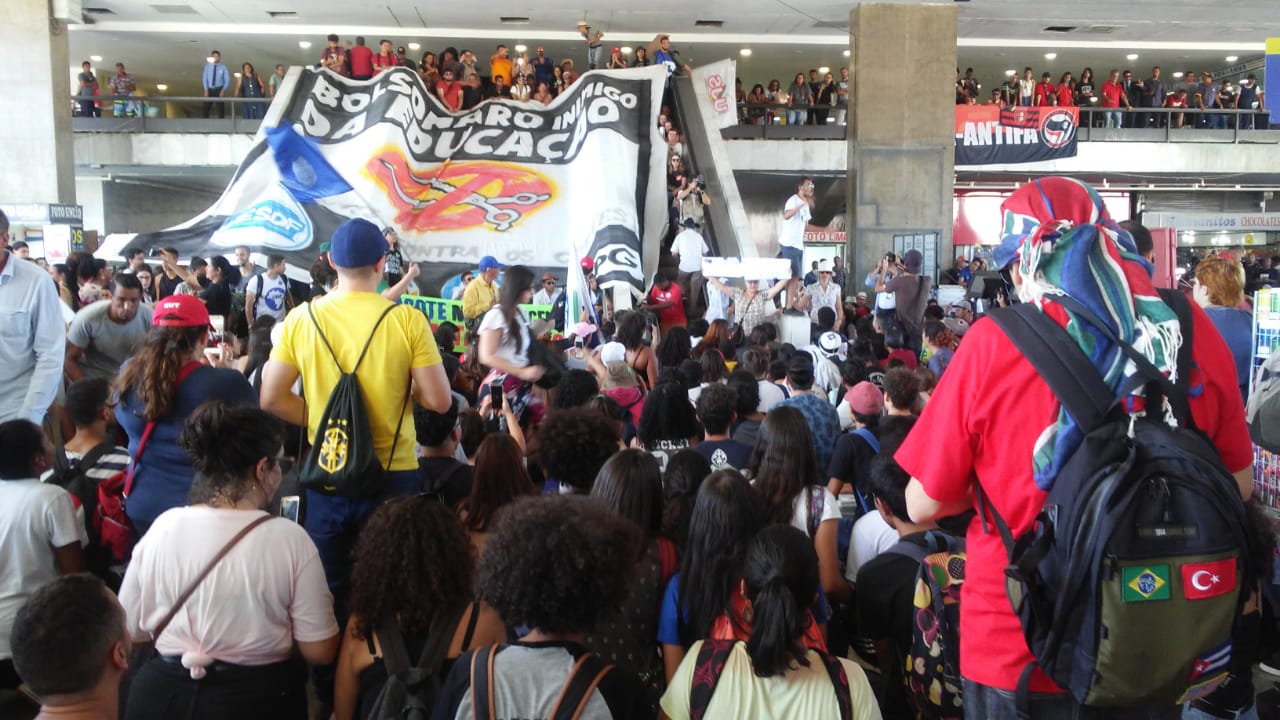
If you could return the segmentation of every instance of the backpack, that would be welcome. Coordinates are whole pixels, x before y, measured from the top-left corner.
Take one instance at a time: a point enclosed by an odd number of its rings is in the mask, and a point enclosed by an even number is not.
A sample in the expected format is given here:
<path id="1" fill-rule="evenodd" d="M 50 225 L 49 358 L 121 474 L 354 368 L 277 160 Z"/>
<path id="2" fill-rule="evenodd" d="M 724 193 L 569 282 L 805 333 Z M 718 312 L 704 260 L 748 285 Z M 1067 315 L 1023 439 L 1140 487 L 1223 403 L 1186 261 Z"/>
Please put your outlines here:
<path id="1" fill-rule="evenodd" d="M 380 324 L 397 305 L 389 304 L 375 323 L 355 365 L 350 372 L 344 370 L 316 318 L 313 305 L 307 304 L 308 313 L 322 342 L 339 370 L 340 376 L 330 395 L 318 425 L 312 449 L 300 469 L 299 482 L 305 488 L 325 494 L 347 497 L 372 497 L 383 491 L 386 471 L 377 456 L 367 412 L 357 374 Z M 406 392 L 393 440 L 388 466 L 392 463 L 403 422 L 403 411 L 409 400 L 409 387 Z"/>
<path id="2" fill-rule="evenodd" d="M 393 614 L 378 625 L 377 635 L 383 654 L 383 661 L 387 677 L 364 718 L 368 720 L 428 720 L 443 686 L 438 676 L 454 633 L 468 605 L 464 603 L 438 618 L 445 621 L 433 623 L 423 650 L 416 664 L 411 665 L 400 626 Z M 472 619 L 473 626 L 478 613 L 473 606 Z"/>
<path id="3" fill-rule="evenodd" d="M 990 315 L 1044 379 L 1084 433 L 1082 444 L 1064 465 L 1031 529 L 1016 539 L 979 485 L 977 501 L 984 525 L 989 515 L 1000 533 L 1008 555 L 1006 589 L 1034 660 L 1023 670 L 1017 688 L 1019 711 L 1029 710 L 1029 681 L 1036 666 L 1083 705 L 1096 707 L 1182 704 L 1209 694 L 1227 678 L 1232 656 L 1232 629 L 1254 580 L 1247 558 L 1250 551 L 1244 505 L 1235 482 L 1210 440 L 1196 428 L 1187 399 L 1192 343 L 1192 311 L 1184 295 L 1160 293 L 1178 316 L 1184 343 L 1178 355 L 1178 385 L 1171 382 L 1139 352 L 1119 340 L 1106 324 L 1073 298 L 1059 295 L 1053 298 L 1114 343 L 1138 366 L 1138 376 L 1113 393 L 1067 331 L 1030 304 L 995 311 Z M 1127 399 L 1145 383 L 1147 406 L 1161 408 L 1168 398 L 1177 419 L 1177 428 L 1162 422 L 1164 413 L 1129 415 Z"/>
<path id="4" fill-rule="evenodd" d="M 919 718 L 927 720 L 962 720 L 964 716 L 959 658 L 959 620 L 961 587 L 964 583 L 966 558 L 964 540 L 939 531 L 929 531 L 926 536 L 928 547 L 908 542 L 899 542 L 885 552 L 911 558 L 920 564 L 914 588 L 914 621 L 910 647 L 905 649 L 903 680 L 910 700 Z"/>
<path id="5" fill-rule="evenodd" d="M 689 720 L 700 720 L 704 718 L 729 656 L 739 641 L 706 639 L 702 641 L 691 680 Z M 838 659 L 826 653 L 815 650 L 820 656 L 833 686 L 839 708 L 839 720 L 851 720 L 853 713 L 851 691 L 846 671 Z"/>
<path id="6" fill-rule="evenodd" d="M 880 443 L 876 435 L 864 427 L 851 431 L 851 434 L 863 439 L 877 456 L 880 452 Z M 874 504 L 855 484 L 854 491 L 861 513 L 866 514 L 874 510 Z"/>
<path id="7" fill-rule="evenodd" d="M 1253 389 L 1248 398 L 1246 416 L 1252 441 L 1258 446 L 1272 453 L 1280 452 L 1280 352 L 1272 350 L 1258 372 Z"/>
<path id="8" fill-rule="evenodd" d="M 69 492 L 75 505 L 81 509 L 89 540 L 84 550 L 86 566 L 89 571 L 103 579 L 118 583 L 120 579 L 111 573 L 112 553 L 102 545 L 100 535 L 101 521 L 98 517 L 99 500 L 97 483 L 87 475 L 100 459 L 115 450 L 115 443 L 109 440 L 94 447 L 77 460 L 68 460 L 64 447 L 57 447 L 54 460 L 55 464 L 54 472 L 45 482 L 61 487 Z"/>
<path id="9" fill-rule="evenodd" d="M 578 720 L 599 683 L 615 666 L 606 662 L 598 655 L 592 652 L 586 652 L 579 657 L 565 681 L 554 706 L 548 716 L 548 720 Z M 470 671 L 473 720 L 495 720 L 499 715 L 496 709 L 493 684 L 494 662 L 496 655 L 504 646 L 492 645 L 476 650 L 471 658 Z"/>

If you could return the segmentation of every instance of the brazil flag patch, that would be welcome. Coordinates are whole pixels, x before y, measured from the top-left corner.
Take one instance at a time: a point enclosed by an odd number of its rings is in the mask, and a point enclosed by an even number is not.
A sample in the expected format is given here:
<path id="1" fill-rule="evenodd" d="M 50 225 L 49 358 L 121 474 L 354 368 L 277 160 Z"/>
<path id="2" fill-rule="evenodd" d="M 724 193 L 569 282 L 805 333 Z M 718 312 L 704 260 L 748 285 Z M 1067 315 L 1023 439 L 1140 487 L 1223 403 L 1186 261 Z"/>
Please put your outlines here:
<path id="1" fill-rule="evenodd" d="M 1122 582 L 1123 586 L 1123 593 L 1122 598 L 1124 602 L 1140 602 L 1154 600 L 1162 600 L 1170 598 L 1170 574 L 1169 565 L 1165 564 L 1155 565 L 1139 566 L 1123 568 Z"/>

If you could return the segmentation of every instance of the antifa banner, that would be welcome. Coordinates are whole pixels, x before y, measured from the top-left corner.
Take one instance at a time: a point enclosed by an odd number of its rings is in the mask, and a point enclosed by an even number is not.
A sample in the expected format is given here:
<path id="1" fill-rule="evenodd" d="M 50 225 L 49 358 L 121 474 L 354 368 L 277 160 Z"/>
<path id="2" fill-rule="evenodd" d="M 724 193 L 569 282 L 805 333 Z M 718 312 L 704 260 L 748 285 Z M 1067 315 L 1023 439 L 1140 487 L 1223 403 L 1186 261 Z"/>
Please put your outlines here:
<path id="1" fill-rule="evenodd" d="M 1004 111 L 997 106 L 984 105 L 980 106 L 955 106 L 955 166 L 1027 163 L 1073 157 L 1077 155 L 1077 131 L 1079 120 L 1078 107 L 1017 107 Z"/>
<path id="2" fill-rule="evenodd" d="M 586 73 L 549 105 L 494 100 L 457 114 L 449 112 L 410 69 L 394 68 L 369 81 L 352 81 L 322 69 L 292 68 L 264 120 L 256 142 L 216 204 L 178 228 L 135 236 L 128 247 L 174 247 L 182 256 L 220 254 L 242 244 L 262 253 L 281 253 L 294 267 L 309 268 L 340 223 L 358 217 L 398 230 L 402 250 L 411 261 L 423 263 L 419 284 L 433 289 L 490 254 L 502 262 L 558 271 L 588 255 L 594 259 L 600 287 L 643 293 L 646 271 L 656 270 L 659 242 L 666 229 L 665 146 L 656 123 L 666 70 L 662 66 Z"/>

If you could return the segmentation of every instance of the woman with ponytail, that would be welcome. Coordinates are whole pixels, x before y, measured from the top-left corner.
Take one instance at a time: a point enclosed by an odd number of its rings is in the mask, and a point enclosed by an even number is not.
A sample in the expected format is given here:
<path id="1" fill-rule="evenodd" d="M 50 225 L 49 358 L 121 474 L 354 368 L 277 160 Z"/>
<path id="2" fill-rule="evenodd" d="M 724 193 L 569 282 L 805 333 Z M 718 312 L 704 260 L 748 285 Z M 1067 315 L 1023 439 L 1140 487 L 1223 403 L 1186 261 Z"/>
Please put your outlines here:
<path id="1" fill-rule="evenodd" d="M 276 419 L 255 407 L 232 407 L 213 400 L 194 411 L 177 441 L 198 474 L 190 493 L 191 505 L 165 511 L 136 546 L 119 594 L 133 642 L 154 644 L 155 654 L 139 668 L 132 682 L 124 718 L 148 720 L 234 718 L 273 718 L 303 720 L 307 717 L 306 662 L 317 665 L 332 663 L 339 647 L 339 629 L 317 549 L 300 526 L 264 511 L 281 485 L 283 427 Z"/>
<path id="2" fill-rule="evenodd" d="M 817 595 L 820 587 L 817 557 L 810 540 L 802 531 L 788 525 L 773 525 L 759 532 L 748 547 L 744 560 L 742 584 L 754 613 L 749 637 L 745 640 L 695 642 L 675 673 L 660 704 L 670 720 L 686 720 L 692 717 L 723 718 L 748 717 L 763 720 L 774 718 L 851 718 L 859 720 L 878 720 L 882 716 L 863 670 L 851 660 L 833 657 L 808 645 L 805 635 L 809 620 L 808 607 Z"/>
<path id="3" fill-rule="evenodd" d="M 203 303 L 194 296 L 171 295 L 154 306 L 153 325 L 142 348 L 123 367 L 116 383 L 116 420 L 128 435 L 133 474 L 126 510 L 140 537 L 163 511 L 186 504 L 194 473 L 192 459 L 178 442 L 183 427 L 196 408 L 211 398 L 232 405 L 257 406 L 257 396 L 244 376 L 233 369 L 204 365 L 211 316 Z M 222 344 L 213 358 L 229 353 L 229 346 Z"/>

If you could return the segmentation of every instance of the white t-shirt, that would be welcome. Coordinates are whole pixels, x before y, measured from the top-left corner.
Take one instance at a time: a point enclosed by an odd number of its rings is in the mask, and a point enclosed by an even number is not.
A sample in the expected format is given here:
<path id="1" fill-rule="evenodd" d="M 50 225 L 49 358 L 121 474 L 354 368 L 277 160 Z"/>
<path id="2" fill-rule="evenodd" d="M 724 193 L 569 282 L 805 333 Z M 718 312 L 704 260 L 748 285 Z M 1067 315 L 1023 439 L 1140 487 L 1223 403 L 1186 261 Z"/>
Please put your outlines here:
<path id="1" fill-rule="evenodd" d="M 810 493 L 802 490 L 797 496 L 793 504 L 793 516 L 790 524 L 809 535 Z M 831 520 L 839 520 L 841 516 L 838 500 L 826 487 L 821 487 L 822 497 L 822 512 L 819 523 Z M 814 486 L 815 491 L 819 486 Z"/>
<path id="2" fill-rule="evenodd" d="M 792 195 L 787 201 L 784 209 L 784 217 L 779 238 L 780 245 L 797 249 L 803 249 L 803 236 L 807 222 L 811 217 L 811 211 L 807 202 L 798 195 Z M 785 218 L 785 213 L 797 207 L 801 209 L 789 218 Z"/>
<path id="3" fill-rule="evenodd" d="M 10 636 L 16 615 L 33 592 L 60 576 L 53 550 L 76 542 L 87 543 L 84 527 L 77 519 L 76 510 L 70 494 L 64 488 L 44 484 L 36 479 L 23 480 L 0 480 L 0 545 L 4 553 L 4 560 L 0 565 L 0 660 L 11 659 Z"/>
<path id="4" fill-rule="evenodd" d="M 250 280 L 246 287 L 246 292 L 253 292 L 256 296 L 254 310 L 255 318 L 265 315 L 269 315 L 279 320 L 283 319 L 287 311 L 286 297 L 287 293 L 287 282 L 283 275 L 274 279 L 270 278 L 266 273 L 262 273 Z"/>
<path id="5" fill-rule="evenodd" d="M 711 251 L 705 239 L 697 230 L 690 228 L 685 228 L 675 236 L 671 249 L 671 253 L 679 256 L 678 268 L 680 272 L 689 273 L 700 271 L 702 267 L 703 254 Z"/>
<path id="6" fill-rule="evenodd" d="M 758 387 L 759 403 L 757 409 L 759 413 L 766 413 L 776 405 L 786 399 L 786 395 L 780 387 L 772 381 L 766 380 L 758 380 Z"/>
<path id="7" fill-rule="evenodd" d="M 860 568 L 899 542 L 898 532 L 891 527 L 878 512 L 871 512 L 856 520 L 852 533 L 849 552 L 846 562 L 845 577 L 855 583 L 857 574 Z"/>
<path id="8" fill-rule="evenodd" d="M 807 653 L 808 667 L 796 664 L 783 675 L 763 679 L 755 675 L 745 643 L 739 643 L 728 656 L 706 713 L 707 718 L 752 718 L 756 720 L 826 720 L 840 717 L 835 689 L 822 659 L 812 649 Z M 690 692 L 702 641 L 698 641 L 689 649 L 661 699 L 661 708 L 671 720 L 687 720 L 690 716 Z M 862 668 L 850 660 L 838 658 L 848 678 L 853 716 L 854 720 L 880 720 L 879 707 Z"/>
<path id="9" fill-rule="evenodd" d="M 281 661 L 290 655 L 294 641 L 317 642 L 333 637 L 339 630 L 333 611 L 333 602 L 316 547 L 299 524 L 277 517 L 255 528 L 225 556 L 198 587 L 155 644 L 160 656 L 182 656 L 182 662 L 198 679 L 203 668 L 216 661 L 257 667 Z M 146 640 L 170 610 L 173 603 L 233 535 L 265 513 L 261 511 L 220 509 L 199 505 L 171 509 L 161 514 L 135 548 L 118 597 L 127 614 L 127 627 L 135 640 Z"/>
<path id="10" fill-rule="evenodd" d="M 529 321 L 523 310 L 519 310 L 520 338 L 518 343 L 511 338 L 507 321 L 503 314 L 500 306 L 495 306 L 486 312 L 478 329 L 480 333 L 492 330 L 501 330 L 501 339 L 498 347 L 494 354 L 517 367 L 527 367 L 529 363 L 527 352 L 530 344 L 529 329 Z"/>

